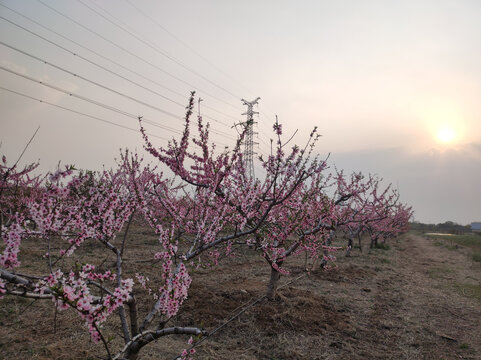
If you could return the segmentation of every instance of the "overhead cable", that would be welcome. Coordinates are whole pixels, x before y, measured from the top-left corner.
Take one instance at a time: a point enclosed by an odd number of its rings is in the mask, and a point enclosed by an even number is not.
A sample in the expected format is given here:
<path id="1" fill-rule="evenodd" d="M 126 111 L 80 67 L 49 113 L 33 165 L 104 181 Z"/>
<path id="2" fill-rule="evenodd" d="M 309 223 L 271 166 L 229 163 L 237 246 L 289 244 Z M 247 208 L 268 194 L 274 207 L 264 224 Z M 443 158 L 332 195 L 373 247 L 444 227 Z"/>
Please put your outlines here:
<path id="1" fill-rule="evenodd" d="M 18 76 L 39 84 L 46 87 L 50 88 L 68 95 L 90 103 L 103 108 L 120 114 L 137 120 L 139 116 L 120 109 L 103 103 L 89 98 L 81 95 L 76 94 L 68 90 L 53 85 L 46 82 L 18 72 L 0 65 L 0 69 L 11 73 Z M 182 136 L 182 131 L 175 129 L 171 127 L 159 124 L 154 121 L 144 117 L 143 118 L 145 122 L 162 129 L 176 133 Z M 221 136 L 225 136 L 222 134 L 220 134 L 214 130 L 210 130 L 213 132 Z M 226 144 L 218 142 L 220 144 L 227 146 Z"/>
<path id="2" fill-rule="evenodd" d="M 166 86 L 161 83 L 130 68 L 125 66 L 118 62 L 93 50 L 62 34 L 21 13 L 11 8 L 4 4 L 0 3 L 1 6 L 22 17 L 48 31 L 64 39 L 101 58 L 133 74 L 182 98 L 185 98 L 185 95 Z M 1 18 L 13 25 L 18 27 L 31 34 L 60 48 L 64 48 L 63 47 L 44 37 L 10 20 L 3 17 Z M 202 106 L 219 114 L 237 121 L 239 117 L 235 117 L 206 104 Z M 76 52 L 70 51 L 72 50 L 63 49 L 96 66 L 112 73 L 114 73 L 113 71 L 90 60 L 85 59 Z M 226 124 L 221 121 L 205 115 L 205 117 L 220 123 L 226 126 L 230 127 L 230 125 Z M 128 81 L 131 81 L 116 73 L 115 74 L 121 77 Z M 167 99 L 173 102 L 174 100 L 165 97 Z M 164 96 L 160 94 L 156 94 L 162 97 Z"/>
<path id="3" fill-rule="evenodd" d="M 102 122 L 118 127 L 122 128 L 139 133 L 140 133 L 140 130 L 119 124 L 99 117 L 68 108 L 60 105 L 49 102 L 48 101 L 36 98 L 23 93 L 0 86 L 0 89 L 20 96 L 26 98 L 46 104 L 80 115 Z M 149 134 L 149 136 L 155 137 L 163 140 L 170 141 L 170 140 L 160 136 Z"/>
<path id="4" fill-rule="evenodd" d="M 151 62 L 143 58 L 122 46 L 93 30 L 51 6 L 47 4 L 41 0 L 36 0 L 40 3 L 52 11 L 74 23 L 82 28 L 87 31 L 95 35 L 100 38 L 119 49 L 127 53 L 131 56 L 154 68 L 172 78 L 194 89 L 201 90 L 197 87 L 163 69 Z M 212 98 L 216 100 L 234 108 L 237 110 L 240 109 L 212 94 L 202 90 L 202 94 L 203 93 Z"/>
<path id="5" fill-rule="evenodd" d="M 92 61 L 87 58 L 52 41 L 8 19 L 0 15 L 0 19 L 4 20 L 15 26 L 20 28 L 25 31 L 59 48 L 64 51 L 69 53 L 103 70 L 137 86 L 163 98 L 185 109 L 184 105 L 161 94 L 156 91 L 146 87 L 138 83 L 103 66 Z M 224 126 L 228 127 L 230 126 L 221 121 L 206 114 L 205 117 Z M 5 43 L 1 43 L 13 50 L 21 52 L 25 55 L 30 56 L 31 55 Z M 53 64 L 48 63 L 49 66 Z M 37 58 L 36 60 L 42 61 Z M 44 60 L 43 62 L 47 64 Z"/>
<path id="6" fill-rule="evenodd" d="M 154 45 L 150 42 L 145 40 L 134 31 L 133 30 L 129 30 L 109 19 L 93 8 L 81 0 L 76 0 L 80 3 L 96 14 L 142 43 L 163 56 L 195 75 L 206 81 L 212 85 L 232 96 L 237 99 L 241 97 L 236 95 L 227 89 L 222 86 L 217 84 L 195 70 L 188 66 L 178 59 L 169 54 L 165 51 Z M 116 17 L 99 5 L 94 4 L 99 8 L 106 13 L 111 17 L 121 23 L 125 26 L 130 28 L 126 23 Z"/>

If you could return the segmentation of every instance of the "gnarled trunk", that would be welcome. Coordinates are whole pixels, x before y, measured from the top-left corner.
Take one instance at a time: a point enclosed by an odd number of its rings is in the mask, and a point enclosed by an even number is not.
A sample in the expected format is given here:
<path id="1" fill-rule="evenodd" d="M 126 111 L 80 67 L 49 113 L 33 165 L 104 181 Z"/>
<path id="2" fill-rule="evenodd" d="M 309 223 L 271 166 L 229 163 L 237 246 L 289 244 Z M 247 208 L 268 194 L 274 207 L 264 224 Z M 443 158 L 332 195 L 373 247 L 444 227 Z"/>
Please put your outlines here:
<path id="1" fill-rule="evenodd" d="M 266 295 L 269 300 L 273 300 L 275 298 L 281 273 L 271 266 L 271 273 L 269 282 L 267 288 L 267 293 Z M 282 265 L 282 262 L 280 262 L 275 264 L 279 267 Z"/>

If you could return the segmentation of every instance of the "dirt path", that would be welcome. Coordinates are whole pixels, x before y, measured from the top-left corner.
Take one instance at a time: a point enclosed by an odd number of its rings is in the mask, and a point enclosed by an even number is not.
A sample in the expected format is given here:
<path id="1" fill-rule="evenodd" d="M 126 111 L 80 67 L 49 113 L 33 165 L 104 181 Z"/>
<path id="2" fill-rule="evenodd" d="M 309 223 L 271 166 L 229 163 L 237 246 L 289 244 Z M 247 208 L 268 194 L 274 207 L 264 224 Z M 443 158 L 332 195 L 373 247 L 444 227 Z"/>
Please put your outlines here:
<path id="1" fill-rule="evenodd" d="M 347 352 L 341 351 L 325 358 L 339 359 L 343 358 L 356 359 L 370 358 L 381 359 L 481 359 L 481 303 L 458 290 L 459 285 L 477 279 L 481 279 L 480 267 L 472 264 L 464 254 L 434 245 L 432 241 L 416 235 L 409 234 L 398 242 L 393 244 L 391 251 L 375 250 L 375 254 L 368 255 L 373 264 L 367 267 L 367 275 L 356 281 L 345 284 L 347 291 L 334 291 L 333 296 L 349 304 L 347 311 L 356 330 L 351 342 L 349 338 L 342 339 L 351 346 Z M 359 271 L 366 260 L 363 255 L 352 261 L 352 271 Z M 350 262 L 344 259 L 342 266 Z M 359 291 L 365 295 L 356 296 Z"/>
<path id="2" fill-rule="evenodd" d="M 481 359 L 481 302 L 460 291 L 459 284 L 481 279 L 481 269 L 479 264 L 472 264 L 462 252 L 436 246 L 433 241 L 409 233 L 398 241 L 391 242 L 391 250 L 373 250 L 370 254 L 355 252 L 351 258 L 339 256 L 337 269 L 328 272 L 317 270 L 310 276 L 280 291 L 280 299 L 273 303 L 264 303 L 246 313 L 234 324 L 229 325 L 222 333 L 207 341 L 198 352 L 200 359 L 434 359 Z M 203 306 L 215 310 L 210 319 L 204 319 L 204 323 L 227 316 L 230 312 L 223 306 L 233 301 L 230 311 L 242 302 L 236 300 L 237 289 L 231 288 L 227 295 L 217 292 L 218 280 L 211 284 L 212 279 L 203 279 L 200 291 L 211 290 L 210 299 L 217 297 L 214 305 L 205 298 L 196 302 L 195 307 Z M 229 273 L 227 267 L 224 273 L 225 287 L 235 279 L 244 293 L 254 294 L 263 292 L 262 283 L 268 274 L 257 274 L 260 278 L 255 279 L 246 272 L 245 279 Z"/>
<path id="3" fill-rule="evenodd" d="M 390 309 L 400 306 L 397 312 L 402 319 L 401 335 L 395 340 L 405 352 L 406 358 L 481 359 L 481 303 L 458 290 L 462 284 L 479 283 L 481 276 L 480 268 L 467 259 L 465 254 L 434 245 L 433 241 L 420 236 L 409 235 L 404 242 L 393 247 L 395 251 L 393 265 L 387 280 L 379 289 L 386 301 L 380 301 L 383 305 L 393 301 L 397 303 L 386 307 Z"/>

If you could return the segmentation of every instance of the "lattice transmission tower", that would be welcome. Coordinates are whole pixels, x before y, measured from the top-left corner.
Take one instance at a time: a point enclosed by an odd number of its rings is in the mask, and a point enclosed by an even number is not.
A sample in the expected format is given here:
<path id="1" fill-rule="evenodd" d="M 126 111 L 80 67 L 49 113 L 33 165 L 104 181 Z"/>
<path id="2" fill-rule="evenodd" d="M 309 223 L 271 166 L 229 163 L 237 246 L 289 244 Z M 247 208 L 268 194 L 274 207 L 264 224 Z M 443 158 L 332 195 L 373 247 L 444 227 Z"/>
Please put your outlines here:
<path id="1" fill-rule="evenodd" d="M 259 113 L 253 110 L 254 105 L 256 105 L 260 99 L 259 97 L 254 100 L 249 102 L 241 98 L 242 103 L 247 106 L 247 111 L 241 115 L 247 115 L 247 121 L 240 124 L 244 126 L 246 132 L 244 140 L 244 151 L 243 155 L 244 163 L 246 174 L 249 178 L 253 179 L 255 178 L 254 165 L 254 161 L 253 159 L 255 154 L 254 149 L 254 144 L 256 144 L 253 139 L 255 133 L 253 129 L 254 121 L 254 115 Z"/>

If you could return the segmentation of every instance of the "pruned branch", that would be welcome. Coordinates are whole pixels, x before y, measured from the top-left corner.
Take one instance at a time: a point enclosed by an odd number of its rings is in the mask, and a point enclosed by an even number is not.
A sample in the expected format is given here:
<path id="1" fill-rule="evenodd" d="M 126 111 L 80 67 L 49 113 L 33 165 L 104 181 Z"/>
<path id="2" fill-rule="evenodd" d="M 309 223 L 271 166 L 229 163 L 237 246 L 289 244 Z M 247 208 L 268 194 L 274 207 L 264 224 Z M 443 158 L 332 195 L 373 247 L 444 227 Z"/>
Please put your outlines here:
<path id="1" fill-rule="evenodd" d="M 209 334 L 205 331 L 195 327 L 172 327 L 164 329 L 154 330 L 145 331 L 132 338 L 132 340 L 126 344 L 122 350 L 112 359 L 117 360 L 124 358 L 128 358 L 133 354 L 138 353 L 142 347 L 164 336 L 173 335 L 175 334 L 180 335 L 205 336 Z"/>

